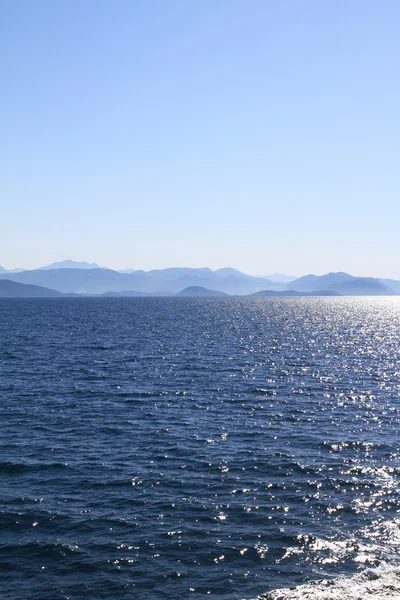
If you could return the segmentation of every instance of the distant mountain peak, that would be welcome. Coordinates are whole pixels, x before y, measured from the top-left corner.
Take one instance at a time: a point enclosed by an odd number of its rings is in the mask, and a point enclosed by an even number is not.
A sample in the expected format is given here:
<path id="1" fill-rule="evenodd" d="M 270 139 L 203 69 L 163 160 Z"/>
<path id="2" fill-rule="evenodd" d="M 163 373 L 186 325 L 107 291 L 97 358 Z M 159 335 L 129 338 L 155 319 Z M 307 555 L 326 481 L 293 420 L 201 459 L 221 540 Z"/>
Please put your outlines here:
<path id="1" fill-rule="evenodd" d="M 331 272 L 321 276 L 311 275 L 307 275 L 296 280 L 286 286 L 298 291 L 307 292 L 314 292 L 324 290 L 335 291 L 342 295 L 360 296 L 365 295 L 391 295 L 397 292 L 394 287 L 382 282 L 376 278 L 356 277 L 344 272 Z"/>
<path id="2" fill-rule="evenodd" d="M 68 268 L 71 269 L 97 269 L 106 268 L 100 266 L 96 263 L 90 263 L 83 261 L 64 260 L 64 261 L 55 262 L 45 266 L 40 267 L 40 270 L 47 270 Z"/>
<path id="3" fill-rule="evenodd" d="M 269 275 L 267 275 L 262 277 L 276 283 L 284 283 L 282 284 L 288 283 L 297 279 L 297 277 L 295 276 L 291 276 L 277 272 Z"/>
<path id="4" fill-rule="evenodd" d="M 232 275 L 244 277 L 249 277 L 246 274 L 234 268 L 230 267 L 224 267 L 216 270 L 213 272 L 223 277 L 227 277 Z"/>
<path id="5" fill-rule="evenodd" d="M 286 285 L 287 289 L 289 284 L 291 289 L 292 288 L 299 291 L 313 291 L 330 289 L 334 285 L 356 279 L 351 275 L 344 272 L 331 272 L 326 274 L 318 276 L 314 274 L 309 274 L 299 278 Z"/>

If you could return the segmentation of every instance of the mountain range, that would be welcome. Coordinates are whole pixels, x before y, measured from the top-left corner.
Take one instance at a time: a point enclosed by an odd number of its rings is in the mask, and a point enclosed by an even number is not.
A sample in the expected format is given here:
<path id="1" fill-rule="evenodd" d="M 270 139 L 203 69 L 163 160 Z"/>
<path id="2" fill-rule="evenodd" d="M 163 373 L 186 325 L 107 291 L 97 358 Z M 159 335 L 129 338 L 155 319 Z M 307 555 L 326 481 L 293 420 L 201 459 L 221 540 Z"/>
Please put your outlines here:
<path id="1" fill-rule="evenodd" d="M 73 269 L 108 269 L 108 267 L 102 267 L 96 263 L 91 263 L 84 261 L 74 261 L 69 259 L 67 260 L 56 262 L 35 269 L 36 270 Z M 287 283 L 296 279 L 296 277 L 278 273 L 274 273 L 268 276 L 260 276 L 260 278 L 270 280 L 277 283 Z M 236 269 L 229 267 L 217 269 L 215 272 L 224 277 L 224 276 L 233 275 L 247 278 L 251 276 L 245 274 Z M 29 270 L 20 268 L 8 270 L 0 266 L 0 273 L 12 273 Z M 118 270 L 119 273 L 126 274 L 130 274 L 136 272 L 136 269 L 129 268 L 129 269 Z"/>
<path id="2" fill-rule="evenodd" d="M 74 293 L 97 294 L 108 292 L 135 291 L 149 294 L 176 293 L 189 286 L 199 286 L 231 294 L 248 294 L 263 289 L 281 290 L 283 284 L 276 283 L 266 279 L 254 277 L 239 272 L 236 274 L 226 270 L 221 273 L 207 268 L 174 268 L 148 271 L 138 270 L 131 273 L 122 273 L 110 269 L 92 268 L 94 269 L 65 268 L 53 269 L 40 269 L 15 273 L 1 273 L 0 278 L 5 278 L 21 283 L 32 284 L 51 288 L 63 293 Z"/>
<path id="3" fill-rule="evenodd" d="M 389 279 L 382 279 L 366 277 L 356 277 L 345 272 L 330 273 L 320 276 L 310 274 L 293 280 L 288 276 L 273 274 L 280 277 L 281 281 L 260 277 L 256 277 L 228 267 L 214 271 L 208 268 L 189 268 L 179 267 L 147 271 L 139 270 L 129 270 L 122 272 L 100 267 L 95 263 L 73 263 L 74 267 L 68 266 L 73 261 L 64 261 L 33 270 L 17 271 L 10 272 L 0 268 L 0 280 L 7 280 L 22 284 L 40 286 L 63 294 L 151 295 L 174 295 L 188 288 L 200 288 L 211 291 L 231 295 L 248 295 L 263 292 L 300 292 L 308 295 L 314 293 L 327 293 L 343 295 L 389 295 L 400 294 L 400 281 Z"/>

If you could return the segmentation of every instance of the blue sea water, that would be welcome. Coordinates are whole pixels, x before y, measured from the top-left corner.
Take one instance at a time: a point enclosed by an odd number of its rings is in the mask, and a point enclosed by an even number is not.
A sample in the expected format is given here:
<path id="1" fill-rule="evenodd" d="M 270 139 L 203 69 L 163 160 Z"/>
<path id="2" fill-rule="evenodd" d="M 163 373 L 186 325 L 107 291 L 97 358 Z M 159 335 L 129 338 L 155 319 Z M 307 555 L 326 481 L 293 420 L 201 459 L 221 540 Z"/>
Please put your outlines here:
<path id="1" fill-rule="evenodd" d="M 399 598 L 400 508 L 400 302 L 397 298 L 173 299 L 74 299 L 0 300 L 0 596 L 2 600 L 194 599 L 249 600 L 281 587 L 270 598 L 345 598 L 356 597 Z M 309 587 L 310 581 L 329 580 Z"/>

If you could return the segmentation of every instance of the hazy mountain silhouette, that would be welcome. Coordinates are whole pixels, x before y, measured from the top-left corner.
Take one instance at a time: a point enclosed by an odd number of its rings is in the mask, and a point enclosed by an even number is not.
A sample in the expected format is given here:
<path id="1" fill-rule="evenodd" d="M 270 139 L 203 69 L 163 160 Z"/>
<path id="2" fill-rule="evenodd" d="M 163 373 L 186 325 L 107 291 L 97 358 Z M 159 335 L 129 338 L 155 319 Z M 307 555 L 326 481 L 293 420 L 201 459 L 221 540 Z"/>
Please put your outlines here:
<path id="1" fill-rule="evenodd" d="M 41 269 L 12 274 L 0 274 L 0 279 L 6 277 L 15 281 L 22 283 L 32 284 L 51 288 L 63 293 L 77 293 L 98 294 L 110 291 L 119 291 L 137 289 L 131 279 L 132 275 L 124 275 L 108 269 L 73 269 L 63 268 L 61 269 L 43 270 Z"/>
<path id="2" fill-rule="evenodd" d="M 264 290 L 249 295 L 252 297 L 293 297 L 325 296 L 340 296 L 340 293 L 332 290 L 323 290 L 311 292 L 304 292 L 293 290 L 276 291 L 268 290 Z"/>
<path id="3" fill-rule="evenodd" d="M 228 294 L 219 291 L 213 290 L 208 289 L 200 286 L 190 286 L 185 288 L 176 294 L 177 296 L 188 297 L 228 297 Z"/>
<path id="4" fill-rule="evenodd" d="M 343 295 L 394 295 L 395 291 L 375 278 L 356 278 L 351 280 L 339 283 L 331 287 L 331 289 L 336 291 Z"/>
<path id="5" fill-rule="evenodd" d="M 396 294 L 400 294 L 400 281 L 386 278 L 387 279 L 379 279 L 379 280 L 383 285 L 387 286 L 395 292 Z"/>
<path id="6" fill-rule="evenodd" d="M 40 270 L 64 269 L 105 269 L 105 267 L 101 267 L 96 263 L 89 263 L 84 261 L 80 262 L 75 261 L 71 260 L 65 260 L 63 261 L 57 262 L 44 266 L 40 267 Z"/>
<path id="7" fill-rule="evenodd" d="M 4 268 L 0 266 L 0 273 L 17 273 L 22 272 L 26 269 L 19 268 L 11 269 L 9 270 Z"/>
<path id="8" fill-rule="evenodd" d="M 272 273 L 274 274 L 264 276 L 266 280 L 267 279 L 276 283 L 280 283 L 284 284 L 288 283 L 297 279 L 297 277 L 293 276 L 289 276 L 284 274 L 278 273 Z"/>
<path id="9" fill-rule="evenodd" d="M 286 285 L 286 289 L 292 289 L 298 291 L 303 291 L 308 292 L 320 290 L 325 290 L 329 289 L 334 285 L 355 279 L 353 276 L 343 272 L 336 273 L 329 273 L 325 275 L 319 276 L 312 274 L 301 277 L 293 281 Z"/>
<path id="10" fill-rule="evenodd" d="M 139 270 L 129 273 L 123 273 L 110 269 L 66 268 L 40 269 L 11 273 L 4 270 L 0 274 L 0 278 L 49 288 L 65 293 L 102 294 L 110 292 L 126 292 L 130 294 L 161 295 L 175 294 L 188 287 L 199 287 L 232 295 L 247 295 L 265 291 L 293 291 L 311 293 L 334 291 L 340 294 L 351 295 L 389 295 L 393 293 L 400 293 L 400 282 L 393 280 L 381 280 L 373 278 L 358 278 L 346 273 L 330 273 L 321 276 L 309 275 L 297 279 L 287 284 L 278 283 L 264 278 L 251 276 L 230 268 L 214 271 L 208 268 L 173 268 L 148 271 Z"/>
<path id="11" fill-rule="evenodd" d="M 330 290 L 335 291 L 342 295 L 391 295 L 395 293 L 393 288 L 383 283 L 378 279 L 374 278 L 355 277 L 345 272 L 339 272 L 335 273 L 330 273 L 321 276 L 309 275 L 302 277 L 285 286 L 298 291 L 314 292 L 321 290 Z"/>
<path id="12" fill-rule="evenodd" d="M 217 269 L 217 270 L 213 272 L 215 273 L 222 277 L 234 276 L 247 278 L 251 278 L 252 276 L 246 274 L 236 269 L 229 267 L 225 267 L 223 268 Z"/>
<path id="13" fill-rule="evenodd" d="M 214 275 L 213 271 L 207 267 L 203 268 L 196 268 L 177 267 L 173 268 L 159 269 L 148 271 L 147 274 L 152 280 L 162 283 L 174 281 L 178 279 L 182 279 L 186 277 L 194 277 L 201 280 L 206 280 Z M 137 274 L 139 271 L 136 271 Z"/>
<path id="14" fill-rule="evenodd" d="M 176 268 L 161 270 L 155 270 L 147 272 L 139 270 L 132 273 L 121 273 L 108 269 L 63 269 L 41 269 L 11 274 L 0 274 L 0 278 L 5 276 L 17 282 L 38 285 L 54 289 L 64 293 L 79 293 L 98 294 L 111 291 L 132 291 L 151 293 L 177 293 L 186 287 L 199 286 L 231 294 L 248 294 L 263 289 L 269 288 L 277 290 L 282 289 L 282 285 L 271 282 L 262 278 L 247 276 L 230 275 L 223 277 L 207 268 L 201 269 Z"/>
<path id="15" fill-rule="evenodd" d="M 111 291 L 100 294 L 101 297 L 144 297 L 149 295 L 144 292 L 141 292 L 133 290 L 127 290 L 125 291 Z"/>
<path id="16" fill-rule="evenodd" d="M 248 294 L 265 289 L 269 289 L 279 291 L 285 287 L 281 284 L 277 283 L 258 277 L 253 277 L 246 279 L 231 275 L 225 279 L 225 286 L 223 291 L 232 294 Z"/>
<path id="17" fill-rule="evenodd" d="M 18 283 L 14 281 L 6 279 L 0 279 L 0 298 L 18 298 L 25 297 L 30 298 L 59 297 L 63 296 L 60 292 L 47 288 L 34 285 Z"/>

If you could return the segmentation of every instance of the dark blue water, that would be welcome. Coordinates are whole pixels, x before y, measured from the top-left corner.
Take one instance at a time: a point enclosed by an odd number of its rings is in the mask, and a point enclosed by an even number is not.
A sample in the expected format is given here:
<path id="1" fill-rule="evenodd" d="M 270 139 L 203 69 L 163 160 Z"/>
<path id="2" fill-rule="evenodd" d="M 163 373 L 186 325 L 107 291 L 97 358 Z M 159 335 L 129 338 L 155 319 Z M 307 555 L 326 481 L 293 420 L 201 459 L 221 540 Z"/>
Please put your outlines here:
<path id="1" fill-rule="evenodd" d="M 207 598 L 250 599 L 275 588 L 294 586 L 319 578 L 353 577 L 359 571 L 382 564 L 396 567 L 399 555 L 400 395 L 400 301 L 396 299 L 309 298 L 279 299 L 69 299 L 0 301 L 0 585 L 2 600 L 165 599 Z"/>

